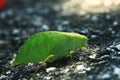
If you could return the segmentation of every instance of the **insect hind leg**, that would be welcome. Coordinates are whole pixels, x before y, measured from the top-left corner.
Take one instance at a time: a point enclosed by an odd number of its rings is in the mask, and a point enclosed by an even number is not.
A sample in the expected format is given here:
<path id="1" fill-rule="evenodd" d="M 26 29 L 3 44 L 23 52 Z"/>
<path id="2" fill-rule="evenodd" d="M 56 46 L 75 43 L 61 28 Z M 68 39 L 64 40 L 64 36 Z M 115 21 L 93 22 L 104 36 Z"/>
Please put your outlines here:
<path id="1" fill-rule="evenodd" d="M 73 63 L 73 59 L 72 55 L 76 52 L 74 51 L 70 51 L 69 53 L 71 60 L 72 64 L 72 68 L 75 68 L 76 65 Z"/>
<path id="2" fill-rule="evenodd" d="M 49 55 L 41 64 L 41 65 L 37 67 L 36 71 L 33 73 L 36 74 L 44 64 L 52 58 L 55 56 L 53 55 Z"/>

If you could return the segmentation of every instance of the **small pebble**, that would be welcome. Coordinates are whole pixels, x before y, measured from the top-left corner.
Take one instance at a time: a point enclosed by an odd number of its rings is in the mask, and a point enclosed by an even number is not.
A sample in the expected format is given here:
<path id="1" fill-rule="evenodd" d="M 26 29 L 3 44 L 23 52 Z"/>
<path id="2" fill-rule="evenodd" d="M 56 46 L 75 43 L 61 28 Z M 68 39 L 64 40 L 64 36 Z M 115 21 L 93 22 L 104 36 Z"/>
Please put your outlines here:
<path id="1" fill-rule="evenodd" d="M 70 72 L 70 69 L 68 68 L 65 69 L 60 72 L 63 73 L 68 73 L 69 70 Z"/>
<path id="2" fill-rule="evenodd" d="M 88 33 L 88 29 L 84 29 L 80 31 L 81 33 L 86 34 Z"/>
<path id="3" fill-rule="evenodd" d="M 104 80 L 102 79 L 106 79 L 110 78 L 110 74 L 109 73 L 105 73 L 103 74 L 98 76 L 98 78 Z"/>
<path id="4" fill-rule="evenodd" d="M 40 16 L 36 16 L 33 21 L 32 20 L 33 25 L 37 26 L 41 26 L 42 24 L 42 18 Z"/>
<path id="5" fill-rule="evenodd" d="M 28 66 L 33 66 L 33 63 L 28 63 Z"/>
<path id="6" fill-rule="evenodd" d="M 114 26 L 118 25 L 118 23 L 119 22 L 115 21 L 113 23 Z"/>
<path id="7" fill-rule="evenodd" d="M 120 50 L 120 44 L 116 45 L 115 48 L 118 48 L 116 49 Z"/>
<path id="8" fill-rule="evenodd" d="M 27 80 L 29 79 L 23 78 L 23 80 Z"/>
<path id="9" fill-rule="evenodd" d="M 120 54 L 120 52 L 117 53 Z"/>
<path id="10" fill-rule="evenodd" d="M 120 68 L 116 67 L 114 67 L 114 69 L 113 73 L 117 75 L 118 75 L 119 79 L 120 77 Z"/>
<path id="11" fill-rule="evenodd" d="M 10 70 L 6 72 L 6 74 L 10 74 L 12 72 Z"/>
<path id="12" fill-rule="evenodd" d="M 47 67 L 46 72 L 50 72 L 56 70 L 56 67 L 49 67 L 51 68 L 48 68 Z"/>
<path id="13" fill-rule="evenodd" d="M 107 14 L 106 17 L 107 20 L 110 20 L 111 19 L 111 15 Z"/>
<path id="14" fill-rule="evenodd" d="M 92 36 L 90 37 L 95 39 L 97 36 L 98 35 L 90 35 Z"/>
<path id="15" fill-rule="evenodd" d="M 66 73 L 71 69 L 68 68 L 64 70 L 64 73 Z"/>
<path id="16" fill-rule="evenodd" d="M 58 25 L 57 29 L 58 31 L 62 31 L 63 29 L 62 25 Z"/>
<path id="17" fill-rule="evenodd" d="M 45 80 L 50 80 L 51 78 L 52 77 L 49 76 L 45 77 Z"/>
<path id="18" fill-rule="evenodd" d="M 83 69 L 85 67 L 82 65 L 78 65 L 76 68 L 78 71 Z"/>
<path id="19" fill-rule="evenodd" d="M 91 19 L 93 22 L 97 22 L 98 20 L 98 16 L 94 15 L 94 17 L 93 15 Z"/>
<path id="20" fill-rule="evenodd" d="M 20 32 L 20 29 L 13 29 L 13 34 L 16 34 Z"/>
<path id="21" fill-rule="evenodd" d="M 64 25 L 68 25 L 69 23 L 69 21 L 62 21 L 63 26 Z"/>
<path id="22" fill-rule="evenodd" d="M 97 54 L 92 54 L 94 55 L 90 55 L 89 58 L 94 59 L 95 59 Z"/>
<path id="23" fill-rule="evenodd" d="M 0 77 L 0 80 L 5 80 L 6 77 L 8 77 L 2 74 Z"/>
<path id="24" fill-rule="evenodd" d="M 0 41 L 0 45 L 8 43 L 8 42 L 1 40 Z"/>
<path id="25" fill-rule="evenodd" d="M 1 20 L 2 19 L 5 19 L 6 17 L 6 13 L 4 12 L 3 11 L 0 15 Z"/>
<path id="26" fill-rule="evenodd" d="M 26 9 L 27 13 L 32 13 L 33 11 L 33 9 L 29 7 Z"/>
<path id="27" fill-rule="evenodd" d="M 43 30 L 48 31 L 49 30 L 49 26 L 45 24 L 43 24 L 42 27 Z"/>

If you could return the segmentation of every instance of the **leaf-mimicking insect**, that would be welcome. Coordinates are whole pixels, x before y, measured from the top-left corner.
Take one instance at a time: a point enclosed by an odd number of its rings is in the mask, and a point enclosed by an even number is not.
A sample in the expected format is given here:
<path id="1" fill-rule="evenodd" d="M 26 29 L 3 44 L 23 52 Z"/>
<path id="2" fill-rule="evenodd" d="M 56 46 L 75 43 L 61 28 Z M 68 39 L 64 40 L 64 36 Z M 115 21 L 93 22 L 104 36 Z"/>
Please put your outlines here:
<path id="1" fill-rule="evenodd" d="M 69 55 L 70 51 L 74 51 L 78 49 L 82 49 L 80 48 L 88 46 L 87 45 L 87 37 L 83 35 L 81 35 L 77 33 L 64 32 L 54 31 L 47 31 L 45 32 L 40 32 L 33 35 L 27 40 L 26 41 L 20 49 L 17 56 L 16 57 L 13 63 L 12 64 L 14 65 L 26 63 L 27 63 L 44 62 L 46 59 L 46 62 L 52 62 L 57 59 L 60 58 L 64 57 L 68 55 Z"/>

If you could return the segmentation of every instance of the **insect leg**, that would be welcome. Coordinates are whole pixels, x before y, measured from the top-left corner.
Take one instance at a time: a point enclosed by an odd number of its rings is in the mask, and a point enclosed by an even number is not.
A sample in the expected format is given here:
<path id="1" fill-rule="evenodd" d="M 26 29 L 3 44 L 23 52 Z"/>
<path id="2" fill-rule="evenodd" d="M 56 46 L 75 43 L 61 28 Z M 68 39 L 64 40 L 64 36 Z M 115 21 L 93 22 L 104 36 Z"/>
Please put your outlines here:
<path id="1" fill-rule="evenodd" d="M 73 60 L 72 55 L 74 52 L 75 51 L 71 51 L 69 52 L 72 63 L 73 63 Z"/>
<path id="2" fill-rule="evenodd" d="M 53 55 L 49 55 L 41 64 L 36 70 L 34 74 L 36 74 L 44 64 L 45 63 L 51 58 L 55 56 Z"/>
<path id="3" fill-rule="evenodd" d="M 81 50 L 84 51 L 89 52 L 89 46 L 88 48 L 86 47 L 81 47 Z"/>
<path id="4" fill-rule="evenodd" d="M 46 63 L 49 59 L 54 57 L 54 55 L 50 55 L 42 62 L 45 63 Z"/>
<path id="5" fill-rule="evenodd" d="M 73 61 L 72 54 L 76 52 L 73 51 L 71 51 L 69 52 L 72 64 L 72 68 L 75 68 L 75 64 L 73 64 Z"/>

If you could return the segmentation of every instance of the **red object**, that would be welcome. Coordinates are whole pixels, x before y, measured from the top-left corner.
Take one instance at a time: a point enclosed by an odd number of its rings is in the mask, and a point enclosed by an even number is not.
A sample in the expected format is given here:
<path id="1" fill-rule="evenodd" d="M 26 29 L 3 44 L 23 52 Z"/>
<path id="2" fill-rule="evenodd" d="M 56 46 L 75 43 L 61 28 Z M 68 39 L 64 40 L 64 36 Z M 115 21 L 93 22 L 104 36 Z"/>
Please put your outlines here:
<path id="1" fill-rule="evenodd" d="M 0 9 L 3 9 L 4 8 L 7 1 L 8 0 L 0 0 Z"/>

